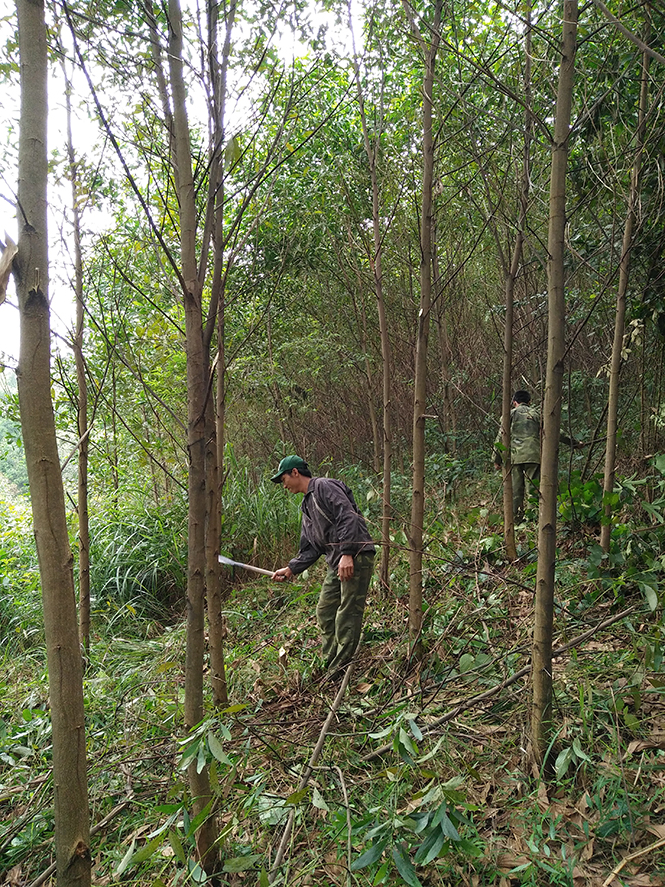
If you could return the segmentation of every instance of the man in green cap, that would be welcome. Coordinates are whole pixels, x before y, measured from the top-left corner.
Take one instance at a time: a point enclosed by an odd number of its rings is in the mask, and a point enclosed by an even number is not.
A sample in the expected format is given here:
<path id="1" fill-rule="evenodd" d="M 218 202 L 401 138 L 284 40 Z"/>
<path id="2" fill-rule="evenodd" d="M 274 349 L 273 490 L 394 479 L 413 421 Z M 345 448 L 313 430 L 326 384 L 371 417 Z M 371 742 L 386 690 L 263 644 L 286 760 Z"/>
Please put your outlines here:
<path id="1" fill-rule="evenodd" d="M 334 675 L 350 662 L 360 641 L 363 614 L 374 562 L 375 548 L 363 517 L 356 504 L 351 490 L 341 481 L 330 478 L 313 477 L 306 462 L 296 454 L 282 459 L 272 481 L 281 484 L 292 494 L 305 494 L 301 504 L 302 520 L 299 552 L 286 566 L 274 572 L 272 578 L 277 581 L 285 581 L 301 573 L 323 555 L 328 566 L 317 606 L 317 620 L 322 636 L 322 651 L 329 672 Z"/>

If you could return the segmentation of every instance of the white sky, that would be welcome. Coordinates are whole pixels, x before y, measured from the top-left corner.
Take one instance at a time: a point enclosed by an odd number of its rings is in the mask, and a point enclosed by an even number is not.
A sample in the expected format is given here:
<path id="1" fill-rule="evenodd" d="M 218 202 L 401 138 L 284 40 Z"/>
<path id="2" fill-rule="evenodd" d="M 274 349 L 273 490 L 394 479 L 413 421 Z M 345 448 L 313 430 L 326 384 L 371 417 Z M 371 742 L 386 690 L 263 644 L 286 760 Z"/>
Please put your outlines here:
<path id="1" fill-rule="evenodd" d="M 75 306 L 73 290 L 67 278 L 71 273 L 71 227 L 68 222 L 71 196 L 68 182 L 57 183 L 51 174 L 49 178 L 49 296 L 51 303 L 51 328 L 62 337 L 74 326 Z M 14 210 L 17 172 L 15 158 L 7 143 L 17 139 L 19 114 L 19 91 L 18 76 L 2 83 L 2 99 L 0 103 L 0 132 L 12 134 L 0 148 L 0 209 L 0 241 L 6 232 L 16 241 L 18 237 L 17 222 Z M 56 149 L 61 159 L 66 152 L 66 120 L 63 76 L 58 66 L 51 66 L 49 85 L 49 157 Z M 13 283 L 10 282 L 6 304 L 0 305 L 0 362 L 13 367 L 19 355 L 19 320 Z M 99 124 L 77 105 L 76 97 L 73 102 L 73 127 L 76 151 L 86 153 L 99 143 Z M 0 0 L 0 45 L 4 45 L 14 30 L 15 7 L 12 0 Z M 317 18 L 329 24 L 329 40 L 344 51 L 350 51 L 350 35 L 337 25 L 331 15 L 319 12 Z M 110 217 L 98 213 L 96 218 L 87 211 L 82 222 L 87 230 L 101 230 L 109 225 Z M 290 47 L 285 35 L 281 35 L 280 50 L 285 58 L 294 54 L 303 54 L 307 51 L 293 40 Z M 362 42 L 361 4 L 356 2 L 354 13 L 356 40 Z M 87 96 L 87 86 L 81 80 L 79 96 Z M 54 341 L 53 348 L 63 347 Z"/>
<path id="2" fill-rule="evenodd" d="M 49 180 L 49 294 L 51 302 L 51 327 L 63 336 L 72 325 L 75 312 L 73 294 L 67 282 L 59 279 L 70 264 L 65 253 L 60 231 L 63 221 L 63 203 L 67 208 L 72 204 L 68 183 L 58 185 L 50 175 Z M 17 179 L 16 159 L 10 146 L 0 150 L 0 205 L 3 211 L 0 215 L 0 240 L 5 242 L 5 232 L 16 242 L 18 238 L 18 225 L 14 208 Z M 48 144 L 49 156 L 55 147 L 63 154 L 66 149 L 66 117 L 64 113 L 64 86 L 58 70 L 51 69 L 49 83 L 49 119 Z M 19 318 L 13 280 L 9 281 L 7 301 L 0 306 L 0 351 L 4 356 L 3 363 L 14 366 L 19 357 Z M 17 142 L 19 115 L 19 90 L 18 77 L 3 83 L 3 99 L 0 105 L 0 132 L 11 132 Z M 0 24 L 0 40 L 4 41 L 11 29 L 8 20 L 1 19 Z M 88 121 L 83 121 L 80 116 L 74 123 L 75 132 L 82 132 Z M 5 0 L 0 0 L 0 11 L 6 5 Z"/>

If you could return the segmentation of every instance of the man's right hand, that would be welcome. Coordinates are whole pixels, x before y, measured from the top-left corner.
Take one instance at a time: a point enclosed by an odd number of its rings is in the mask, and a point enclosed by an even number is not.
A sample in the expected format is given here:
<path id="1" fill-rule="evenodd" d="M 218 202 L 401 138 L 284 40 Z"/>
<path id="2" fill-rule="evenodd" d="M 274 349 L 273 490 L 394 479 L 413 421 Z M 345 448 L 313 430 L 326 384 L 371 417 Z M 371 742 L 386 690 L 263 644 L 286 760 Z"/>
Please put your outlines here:
<path id="1" fill-rule="evenodd" d="M 271 579 L 275 581 L 282 582 L 287 580 L 293 578 L 294 575 L 291 570 L 288 564 L 286 567 L 276 570 L 272 575 Z"/>

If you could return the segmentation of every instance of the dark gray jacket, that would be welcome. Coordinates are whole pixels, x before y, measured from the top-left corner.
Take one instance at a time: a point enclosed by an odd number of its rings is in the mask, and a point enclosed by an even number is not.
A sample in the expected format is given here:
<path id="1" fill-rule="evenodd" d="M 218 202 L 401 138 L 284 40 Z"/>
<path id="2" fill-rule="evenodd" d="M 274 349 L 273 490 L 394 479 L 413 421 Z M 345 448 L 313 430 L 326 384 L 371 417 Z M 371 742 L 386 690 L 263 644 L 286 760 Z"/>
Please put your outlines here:
<path id="1" fill-rule="evenodd" d="M 342 556 L 348 554 L 354 557 L 360 553 L 374 553 L 375 549 L 364 519 L 357 507 L 351 490 L 341 481 L 329 478 L 311 478 L 301 505 L 302 517 L 300 548 L 296 557 L 288 563 L 293 574 L 299 574 L 309 567 L 323 554 L 331 569 L 336 569 Z"/>

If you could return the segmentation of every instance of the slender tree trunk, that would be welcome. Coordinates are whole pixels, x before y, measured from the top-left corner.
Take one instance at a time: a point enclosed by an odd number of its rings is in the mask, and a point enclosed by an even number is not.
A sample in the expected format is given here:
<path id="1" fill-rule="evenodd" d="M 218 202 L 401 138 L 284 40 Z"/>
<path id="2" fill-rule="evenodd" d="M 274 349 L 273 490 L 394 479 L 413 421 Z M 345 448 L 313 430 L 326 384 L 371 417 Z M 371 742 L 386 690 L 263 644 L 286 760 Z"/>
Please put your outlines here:
<path id="1" fill-rule="evenodd" d="M 91 866 L 81 649 L 79 642 L 73 572 L 73 560 L 68 538 L 64 496 L 51 397 L 47 233 L 47 49 L 43 2 L 39 0 L 17 0 L 21 78 L 18 205 L 20 234 L 14 267 L 21 322 L 19 367 L 17 371 L 20 411 L 41 580 L 49 680 L 49 694 L 53 736 L 53 762 L 57 880 L 59 887 L 85 887 L 91 883 Z"/>
<path id="2" fill-rule="evenodd" d="M 610 370 L 607 421 L 607 439 L 604 472 L 603 495 L 604 500 L 603 515 L 600 537 L 600 545 L 605 552 L 609 553 L 612 523 L 612 505 L 611 498 L 614 488 L 616 460 L 617 425 L 620 374 L 621 370 L 626 307 L 626 296 L 628 285 L 632 242 L 639 188 L 648 88 L 649 56 L 644 52 L 642 60 L 642 67 L 636 154 L 631 174 L 628 208 L 623 237 L 616 305 L 615 326 Z"/>
<path id="3" fill-rule="evenodd" d="M 371 141 L 365 110 L 364 98 L 354 40 L 354 68 L 365 151 L 368 161 L 372 193 L 373 253 L 370 257 L 370 264 L 373 274 L 381 343 L 382 364 L 383 438 L 382 512 L 380 582 L 383 589 L 389 589 L 390 527 L 392 514 L 391 501 L 392 430 L 391 406 L 392 390 L 391 369 L 392 361 L 391 348 L 386 309 L 383 295 L 382 242 L 380 207 L 380 197 L 377 170 L 377 156 L 383 120 L 381 115 L 378 132 Z M 349 1 L 349 24 L 353 38 L 351 6 Z"/>
<path id="4" fill-rule="evenodd" d="M 543 431 L 538 538 L 538 557 L 532 666 L 533 695 L 532 700 L 531 731 L 533 752 L 537 760 L 542 761 L 546 751 L 551 725 L 552 679 L 552 646 L 558 474 L 558 459 L 565 346 L 565 321 L 564 256 L 566 216 L 566 172 L 569 143 L 578 13 L 577 0 L 563 0 L 563 44 L 557 98 L 550 187 L 550 216 L 548 238 L 548 342 L 546 380 L 543 411 Z"/>
<path id="5" fill-rule="evenodd" d="M 288 437 L 287 430 L 282 416 L 284 408 L 280 390 L 275 378 L 276 364 L 273 351 L 272 342 L 272 332 L 271 309 L 268 305 L 266 320 L 266 330 L 268 354 L 270 365 L 270 381 L 269 385 L 272 395 L 275 408 L 276 424 L 276 428 L 282 443 L 286 444 Z"/>
<path id="6" fill-rule="evenodd" d="M 515 280 L 520 266 L 524 231 L 520 228 L 517 233 L 516 241 L 510 268 L 506 276 L 505 289 L 504 361 L 502 383 L 502 421 L 501 425 L 503 489 L 504 535 L 507 557 L 514 561 L 517 557 L 514 526 L 512 464 L 511 457 L 511 422 L 513 337 L 514 295 Z"/>
<path id="7" fill-rule="evenodd" d="M 76 312 L 76 328 L 74 340 L 74 349 L 78 394 L 77 412 L 78 446 L 78 488 L 77 501 L 79 541 L 79 632 L 81 643 L 87 654 L 90 649 L 90 550 L 88 496 L 88 453 L 89 447 L 88 424 L 88 398 L 83 345 L 85 322 L 85 308 L 83 288 L 83 267 L 81 245 L 78 169 L 73 143 L 71 127 L 71 106 L 70 85 L 68 82 L 66 92 L 68 158 L 72 191 Z"/>
<path id="8" fill-rule="evenodd" d="M 117 425 L 118 404 L 117 399 L 117 379 L 115 363 L 110 354 L 111 366 L 111 383 L 112 395 L 111 418 L 111 436 L 112 440 L 110 454 L 110 461 L 112 478 L 113 500 L 112 499 L 116 514 L 119 506 L 119 451 Z"/>
<path id="9" fill-rule="evenodd" d="M 208 2 L 208 36 L 213 115 L 213 139 L 208 209 L 213 218 L 212 231 L 213 258 L 211 307 L 204 344 L 208 354 L 214 330 L 217 338 L 215 365 L 216 369 L 216 385 L 212 393 L 212 408 L 208 459 L 211 470 L 208 477 L 209 509 L 207 531 L 207 547 L 208 569 L 207 596 L 211 677 L 214 701 L 218 706 L 229 703 L 224 654 L 224 622 L 222 612 L 222 587 L 223 577 L 217 557 L 221 544 L 222 497 L 224 478 L 225 418 L 226 391 L 225 386 L 225 313 L 226 307 L 223 245 L 224 239 L 224 171 L 222 162 L 225 138 L 225 107 L 227 74 L 231 40 L 237 4 L 233 1 L 225 6 L 225 35 L 220 66 L 218 58 L 219 3 Z"/>
<path id="10" fill-rule="evenodd" d="M 369 353 L 369 344 L 367 332 L 366 313 L 363 304 L 361 309 L 362 323 L 362 337 L 361 346 L 365 356 L 364 360 L 366 385 L 367 407 L 372 433 L 373 471 L 378 475 L 381 465 L 381 436 L 379 430 L 379 420 L 374 401 L 374 389 L 375 385 Z M 362 291 L 359 295 L 362 299 Z"/>
<path id="11" fill-rule="evenodd" d="M 420 37 L 424 58 L 425 71 L 423 87 L 423 177 L 421 220 L 420 302 L 416 344 L 413 413 L 413 460 L 412 505 L 409 532 L 410 566 L 409 635 L 416 654 L 420 652 L 420 635 L 422 624 L 422 581 L 425 462 L 425 427 L 427 407 L 427 359 L 432 287 L 432 240 L 434 145 L 432 125 L 434 71 L 440 36 L 439 32 L 442 10 L 442 0 L 436 0 L 432 25 L 428 41 Z"/>
<path id="12" fill-rule="evenodd" d="M 198 277 L 196 255 L 196 209 L 182 60 L 182 16 L 178 0 L 169 0 L 169 62 L 173 100 L 176 187 L 178 195 L 181 245 L 181 270 L 185 288 L 184 297 L 186 334 L 189 472 L 187 616 L 186 671 L 185 678 L 185 725 L 189 731 L 203 719 L 204 607 L 206 564 L 206 476 L 205 403 L 207 383 L 203 345 L 202 290 Z M 207 874 L 214 872 L 217 860 L 215 819 L 212 815 L 207 817 L 197 831 L 196 841 L 199 858 Z M 212 802 L 207 765 L 199 773 L 196 761 L 187 768 L 195 815 L 200 813 Z"/>
<path id="13" fill-rule="evenodd" d="M 507 555 L 512 561 L 517 558 L 514 527 L 510 416 L 512 399 L 513 328 L 514 310 L 514 294 L 516 281 L 522 258 L 529 194 L 530 172 L 530 150 L 532 126 L 531 109 L 531 0 L 527 0 L 525 46 L 525 70 L 524 77 L 526 110 L 523 158 L 519 199 L 520 203 L 516 238 L 511 263 L 505 279 L 506 309 L 504 336 L 504 361 L 502 387 L 502 443 L 504 448 L 502 456 L 504 485 L 503 490 L 504 533 Z"/>
<path id="14" fill-rule="evenodd" d="M 444 436 L 444 451 L 456 453 L 456 443 L 454 434 L 455 422 L 454 406 L 450 389 L 450 345 L 448 335 L 448 326 L 446 312 L 441 285 L 441 277 L 439 267 L 437 227 L 434 223 L 433 230 L 434 247 L 432 264 L 434 285 L 436 293 L 434 307 L 434 318 L 436 326 L 439 352 L 441 382 L 443 390 L 443 414 L 440 418 L 440 426 Z"/>

